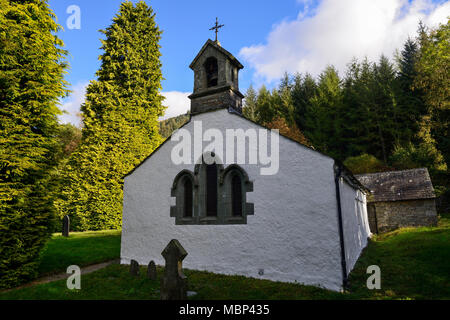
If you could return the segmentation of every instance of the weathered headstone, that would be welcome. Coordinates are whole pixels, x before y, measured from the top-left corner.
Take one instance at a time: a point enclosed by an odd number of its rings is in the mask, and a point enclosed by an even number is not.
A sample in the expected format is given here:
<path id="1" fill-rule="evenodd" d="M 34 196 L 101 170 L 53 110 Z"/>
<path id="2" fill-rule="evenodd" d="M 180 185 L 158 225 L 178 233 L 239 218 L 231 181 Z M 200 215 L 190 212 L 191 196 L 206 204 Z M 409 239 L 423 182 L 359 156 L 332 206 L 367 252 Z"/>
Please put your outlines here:
<path id="1" fill-rule="evenodd" d="M 132 259 L 130 263 L 130 274 L 134 276 L 138 276 L 139 274 L 139 265 L 137 261 Z"/>
<path id="2" fill-rule="evenodd" d="M 156 266 L 154 260 L 150 261 L 148 265 L 147 274 L 148 278 L 152 280 L 156 280 L 157 278 Z"/>
<path id="3" fill-rule="evenodd" d="M 63 219 L 62 236 L 67 237 L 69 237 L 70 223 L 70 219 L 68 215 L 65 215 Z"/>
<path id="4" fill-rule="evenodd" d="M 187 255 L 187 253 L 178 240 L 172 239 L 161 254 L 165 260 L 165 268 L 164 275 L 161 281 L 161 300 L 185 300 L 187 297 L 187 280 L 182 271 L 182 261 Z"/>

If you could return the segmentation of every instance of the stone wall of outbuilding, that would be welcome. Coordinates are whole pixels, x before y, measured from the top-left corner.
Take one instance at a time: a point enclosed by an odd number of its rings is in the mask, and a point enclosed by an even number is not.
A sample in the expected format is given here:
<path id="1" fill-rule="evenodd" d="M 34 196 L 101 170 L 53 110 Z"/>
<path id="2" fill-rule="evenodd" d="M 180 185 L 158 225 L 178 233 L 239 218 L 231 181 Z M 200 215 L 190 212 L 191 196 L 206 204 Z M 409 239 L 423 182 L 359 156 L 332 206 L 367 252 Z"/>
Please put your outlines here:
<path id="1" fill-rule="evenodd" d="M 368 214 L 372 233 L 378 232 L 379 233 L 391 231 L 402 227 L 435 226 L 437 223 L 437 216 L 435 199 L 423 199 L 421 200 L 409 200 L 403 201 L 381 202 L 372 203 L 367 206 L 373 205 L 376 216 L 374 217 L 370 209 L 368 208 Z M 374 230 L 372 229 L 375 223 L 378 230 Z"/>

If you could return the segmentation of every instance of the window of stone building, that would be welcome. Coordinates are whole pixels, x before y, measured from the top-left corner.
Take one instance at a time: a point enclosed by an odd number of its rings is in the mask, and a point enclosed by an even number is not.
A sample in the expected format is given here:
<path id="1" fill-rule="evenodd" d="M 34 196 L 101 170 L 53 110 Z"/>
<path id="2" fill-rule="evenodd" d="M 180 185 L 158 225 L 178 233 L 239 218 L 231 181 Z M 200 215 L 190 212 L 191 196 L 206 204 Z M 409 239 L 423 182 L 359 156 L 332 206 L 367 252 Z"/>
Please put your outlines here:
<path id="1" fill-rule="evenodd" d="M 170 216 L 175 218 L 175 224 L 247 224 L 247 215 L 253 215 L 254 209 L 253 203 L 247 203 L 247 198 L 246 194 L 253 191 L 253 182 L 249 180 L 247 173 L 239 165 L 235 164 L 230 165 L 225 168 L 211 152 L 213 159 L 212 164 L 207 164 L 204 157 L 195 165 L 194 172 L 185 169 L 178 173 L 173 182 L 171 192 L 171 196 L 176 198 L 174 206 L 171 206 Z"/>
<path id="2" fill-rule="evenodd" d="M 184 207 L 183 209 L 184 213 L 184 217 L 192 217 L 193 215 L 193 188 L 191 179 L 185 177 L 184 182 Z"/>
<path id="3" fill-rule="evenodd" d="M 231 182 L 232 188 L 231 192 L 232 214 L 234 216 L 242 216 L 242 183 L 241 179 L 239 175 L 235 173 L 232 178 L 232 184 Z"/>
<path id="4" fill-rule="evenodd" d="M 217 166 L 215 163 L 213 164 L 206 165 L 206 216 L 217 216 L 217 176 L 218 178 L 217 171 Z"/>
<path id="5" fill-rule="evenodd" d="M 211 57 L 207 58 L 204 64 L 205 69 L 206 73 L 207 87 L 211 87 L 219 85 L 218 84 L 218 63 L 216 58 L 214 57 Z"/>

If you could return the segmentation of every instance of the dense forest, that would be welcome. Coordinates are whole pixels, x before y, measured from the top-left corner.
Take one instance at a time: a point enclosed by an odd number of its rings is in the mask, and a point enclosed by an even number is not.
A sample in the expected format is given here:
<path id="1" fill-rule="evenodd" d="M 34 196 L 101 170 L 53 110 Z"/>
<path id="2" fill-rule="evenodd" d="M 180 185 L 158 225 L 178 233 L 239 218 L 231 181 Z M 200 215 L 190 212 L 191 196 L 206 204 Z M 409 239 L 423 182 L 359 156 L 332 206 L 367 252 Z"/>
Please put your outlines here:
<path id="1" fill-rule="evenodd" d="M 449 78 L 450 24 L 430 30 L 420 23 L 417 37 L 408 39 L 392 61 L 383 55 L 376 61 L 352 59 L 348 64 L 345 74 L 341 76 L 333 66 L 327 66 L 316 79 L 307 73 L 285 74 L 276 89 L 268 90 L 264 85 L 256 91 L 252 86 L 247 89 L 243 111 L 247 118 L 265 125 L 277 119 L 283 119 L 290 127 L 298 127 L 309 143 L 316 149 L 344 162 L 355 173 L 371 172 L 422 167 L 427 167 L 431 173 L 438 196 L 447 190 L 449 178 L 447 165 L 450 160 L 448 128 L 449 122 Z"/>

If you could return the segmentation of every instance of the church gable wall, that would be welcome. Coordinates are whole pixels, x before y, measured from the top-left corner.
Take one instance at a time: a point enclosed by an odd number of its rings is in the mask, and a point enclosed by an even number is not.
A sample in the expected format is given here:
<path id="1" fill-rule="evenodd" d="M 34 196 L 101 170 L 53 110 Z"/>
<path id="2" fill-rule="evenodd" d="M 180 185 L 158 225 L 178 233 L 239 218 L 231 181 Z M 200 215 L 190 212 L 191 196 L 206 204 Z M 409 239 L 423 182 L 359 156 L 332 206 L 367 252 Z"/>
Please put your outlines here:
<path id="1" fill-rule="evenodd" d="M 276 175 L 260 175 L 261 165 L 239 164 L 253 183 L 253 191 L 247 193 L 247 202 L 254 203 L 254 214 L 247 217 L 246 224 L 230 225 L 176 225 L 175 218 L 170 216 L 170 207 L 175 205 L 175 198 L 171 197 L 171 189 L 174 178 L 184 169 L 194 171 L 194 164 L 175 165 L 171 160 L 172 149 L 178 142 L 168 141 L 126 178 L 124 184 L 123 230 L 122 234 L 121 261 L 128 264 L 131 258 L 145 265 L 151 260 L 163 265 L 161 252 L 170 240 L 175 238 L 186 248 L 188 255 L 184 261 L 184 267 L 226 274 L 237 274 L 258 278 L 318 285 L 335 290 L 341 289 L 342 277 L 333 164 L 332 159 L 290 140 L 279 136 L 279 169 Z M 194 115 L 189 123 L 183 127 L 193 133 L 195 121 L 202 121 L 203 131 L 213 127 L 224 133 L 227 128 L 244 129 L 261 129 L 263 128 L 225 110 L 225 109 Z M 233 163 L 227 163 L 225 153 L 222 157 L 224 168 Z M 199 160 L 192 157 L 192 162 Z"/>

